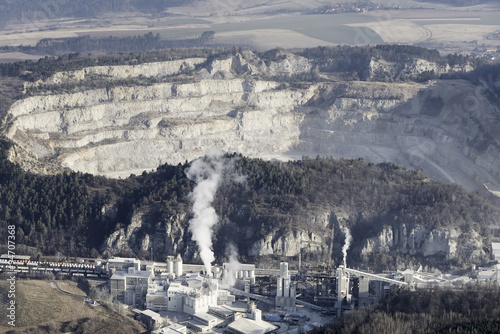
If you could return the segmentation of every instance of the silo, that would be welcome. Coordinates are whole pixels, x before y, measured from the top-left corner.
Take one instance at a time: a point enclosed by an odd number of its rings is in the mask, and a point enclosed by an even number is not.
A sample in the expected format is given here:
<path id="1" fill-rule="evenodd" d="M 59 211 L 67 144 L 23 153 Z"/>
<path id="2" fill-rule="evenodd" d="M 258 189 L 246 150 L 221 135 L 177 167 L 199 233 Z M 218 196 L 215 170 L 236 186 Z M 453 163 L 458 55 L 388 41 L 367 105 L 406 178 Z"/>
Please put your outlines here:
<path id="1" fill-rule="evenodd" d="M 178 254 L 175 260 L 174 265 L 174 271 L 177 277 L 179 277 L 183 275 L 183 267 L 182 259 L 180 256 L 180 254 Z"/>
<path id="2" fill-rule="evenodd" d="M 175 258 L 172 256 L 168 256 L 167 259 L 167 272 L 170 274 L 174 274 L 174 262 Z"/>

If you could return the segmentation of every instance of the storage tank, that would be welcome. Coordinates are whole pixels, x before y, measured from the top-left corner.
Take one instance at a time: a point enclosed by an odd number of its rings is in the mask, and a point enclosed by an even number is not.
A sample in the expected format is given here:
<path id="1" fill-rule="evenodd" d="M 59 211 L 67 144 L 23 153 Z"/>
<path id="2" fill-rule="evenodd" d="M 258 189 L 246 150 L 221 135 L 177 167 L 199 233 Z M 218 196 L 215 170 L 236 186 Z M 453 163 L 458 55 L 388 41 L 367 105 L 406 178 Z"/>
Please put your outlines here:
<path id="1" fill-rule="evenodd" d="M 167 272 L 170 274 L 174 274 L 174 259 L 176 259 L 172 256 L 168 256 L 167 259 Z"/>
<path id="2" fill-rule="evenodd" d="M 179 277 L 183 275 L 183 270 L 182 265 L 183 267 L 182 259 L 180 256 L 180 254 L 178 254 L 175 260 L 174 265 L 174 273 L 175 273 L 177 277 Z"/>

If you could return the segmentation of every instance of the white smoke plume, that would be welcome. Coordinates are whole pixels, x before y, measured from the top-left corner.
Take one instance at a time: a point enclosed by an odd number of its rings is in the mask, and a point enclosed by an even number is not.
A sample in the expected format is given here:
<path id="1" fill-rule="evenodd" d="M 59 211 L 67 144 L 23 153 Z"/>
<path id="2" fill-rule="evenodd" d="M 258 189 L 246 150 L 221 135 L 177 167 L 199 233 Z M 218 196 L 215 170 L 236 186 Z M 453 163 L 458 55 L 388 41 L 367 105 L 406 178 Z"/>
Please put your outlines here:
<path id="1" fill-rule="evenodd" d="M 237 272 L 241 269 L 241 264 L 238 259 L 238 251 L 236 247 L 232 242 L 226 247 L 226 253 L 229 258 L 226 268 L 228 270 L 227 274 L 224 278 L 222 284 L 228 286 L 234 286 L 236 282 Z"/>
<path id="2" fill-rule="evenodd" d="M 193 203 L 193 217 L 189 222 L 189 229 L 192 234 L 192 239 L 196 241 L 199 249 L 200 255 L 206 270 L 207 275 L 211 276 L 211 264 L 215 259 L 212 247 L 212 228 L 218 221 L 218 217 L 212 205 L 214 198 L 221 181 L 224 165 L 222 157 L 222 152 L 216 151 L 212 151 L 204 157 L 195 160 L 186 171 L 186 176 L 197 184 L 193 190 L 189 195 L 189 197 Z"/>
<path id="3" fill-rule="evenodd" d="M 345 236 L 345 242 L 342 248 L 343 256 L 343 265 L 346 266 L 347 266 L 346 264 L 347 252 L 350 247 L 352 239 L 349 228 L 345 227 L 341 229 Z"/>

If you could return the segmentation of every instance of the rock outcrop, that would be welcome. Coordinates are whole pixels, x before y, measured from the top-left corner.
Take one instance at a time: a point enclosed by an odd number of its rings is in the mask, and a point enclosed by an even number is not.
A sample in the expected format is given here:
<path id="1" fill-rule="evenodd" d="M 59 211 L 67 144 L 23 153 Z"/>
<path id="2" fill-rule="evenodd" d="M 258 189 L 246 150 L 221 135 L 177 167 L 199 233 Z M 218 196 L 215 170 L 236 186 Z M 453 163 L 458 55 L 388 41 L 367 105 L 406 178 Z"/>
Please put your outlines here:
<path id="1" fill-rule="evenodd" d="M 299 75 L 309 75 L 318 69 L 313 60 L 276 50 L 272 61 L 260 59 L 255 53 L 245 51 L 223 59 L 192 58 L 139 65 L 97 66 L 75 71 L 57 73 L 45 81 L 32 84 L 26 87 L 54 87 L 63 82 L 80 85 L 93 80 L 111 83 L 106 88 L 31 96 L 18 101 L 9 110 L 11 121 L 7 134 L 18 145 L 11 158 L 24 164 L 27 169 L 40 170 L 39 166 L 53 166 L 117 177 L 153 169 L 161 163 L 176 163 L 197 158 L 213 147 L 254 157 L 277 158 L 291 158 L 304 155 L 332 155 L 338 157 L 361 157 L 373 162 L 391 161 L 412 168 L 421 168 L 431 177 L 449 182 L 457 182 L 471 189 L 477 189 L 484 183 L 497 185 L 500 176 L 499 159 L 498 109 L 485 98 L 481 88 L 462 80 L 439 80 L 422 83 L 403 82 L 426 72 L 443 73 L 472 70 L 466 66 L 452 68 L 420 59 L 414 59 L 403 64 L 371 59 L 366 82 L 353 81 L 291 84 L 285 79 Z M 119 84 L 123 79 L 155 79 L 151 84 Z M 375 82 L 382 77 L 400 82 Z"/>

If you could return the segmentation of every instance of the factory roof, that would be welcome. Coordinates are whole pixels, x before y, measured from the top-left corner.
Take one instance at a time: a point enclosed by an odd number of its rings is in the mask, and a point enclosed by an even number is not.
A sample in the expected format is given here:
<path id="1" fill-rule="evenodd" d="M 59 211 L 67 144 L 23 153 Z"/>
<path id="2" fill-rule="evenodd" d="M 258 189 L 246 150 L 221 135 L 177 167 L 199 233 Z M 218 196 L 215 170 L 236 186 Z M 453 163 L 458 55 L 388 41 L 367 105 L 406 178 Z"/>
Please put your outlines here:
<path id="1" fill-rule="evenodd" d="M 115 257 L 115 258 L 110 259 L 109 258 L 108 263 L 140 263 L 140 260 L 133 258 L 128 258 Z"/>
<path id="2" fill-rule="evenodd" d="M 496 270 L 484 270 L 479 272 L 477 278 L 480 279 L 485 279 L 496 280 L 497 278 L 497 274 Z"/>
<path id="3" fill-rule="evenodd" d="M 148 278 L 152 275 L 152 271 L 137 271 L 133 272 L 123 271 L 117 271 L 112 275 L 111 279 L 124 279 L 128 277 L 133 278 Z"/>
<path id="4" fill-rule="evenodd" d="M 152 331 L 151 334 L 173 334 L 186 333 L 187 329 L 186 330 L 186 326 L 179 324 L 171 324 L 173 325 L 156 330 Z"/>
<path id="5" fill-rule="evenodd" d="M 159 289 L 157 290 L 153 288 L 154 289 L 148 289 L 148 296 L 155 297 L 164 297 L 168 295 L 168 292 L 165 290 L 161 290 Z"/>
<path id="6" fill-rule="evenodd" d="M 500 259 L 500 243 L 492 243 L 492 252 L 495 260 L 496 260 Z"/>
<path id="7" fill-rule="evenodd" d="M 168 293 L 188 293 L 194 290 L 192 289 L 194 288 L 187 287 L 189 286 L 182 285 L 178 282 L 174 282 L 169 285 L 168 290 L 167 288 Z"/>
<path id="8" fill-rule="evenodd" d="M 153 319 L 161 319 L 161 315 L 160 314 L 148 309 L 146 310 L 141 311 L 142 314 L 147 316 Z"/>
<path id="9" fill-rule="evenodd" d="M 243 334 L 263 334 L 268 333 L 277 329 L 278 327 L 272 324 L 265 321 L 256 321 L 252 319 L 246 318 L 240 318 L 228 325 L 228 328 L 238 333 Z"/>
<path id="10" fill-rule="evenodd" d="M 218 318 L 209 314 L 205 312 L 198 312 L 200 313 L 195 313 L 193 316 L 194 318 L 203 319 L 203 320 L 208 322 L 216 320 L 218 320 Z"/>
<path id="11" fill-rule="evenodd" d="M 210 307 L 210 311 L 215 313 L 216 314 L 220 317 L 225 319 L 231 317 L 235 312 L 236 311 L 229 310 L 219 306 L 213 306 L 215 307 Z"/>

